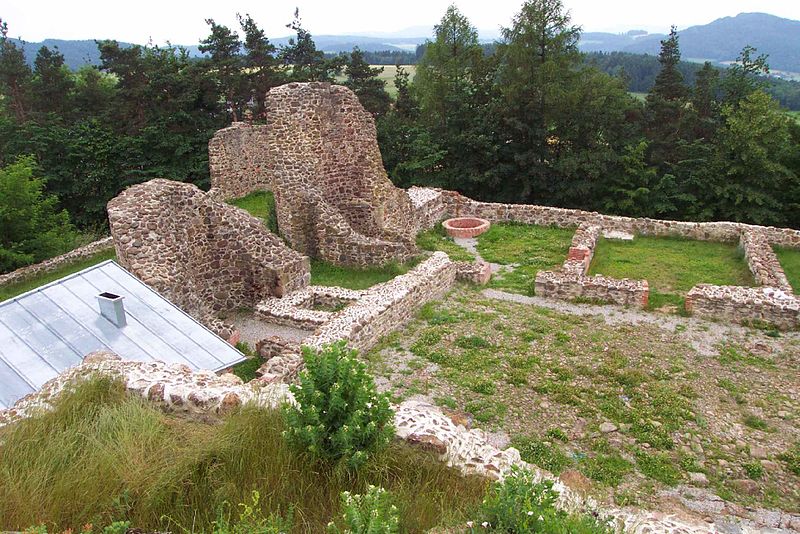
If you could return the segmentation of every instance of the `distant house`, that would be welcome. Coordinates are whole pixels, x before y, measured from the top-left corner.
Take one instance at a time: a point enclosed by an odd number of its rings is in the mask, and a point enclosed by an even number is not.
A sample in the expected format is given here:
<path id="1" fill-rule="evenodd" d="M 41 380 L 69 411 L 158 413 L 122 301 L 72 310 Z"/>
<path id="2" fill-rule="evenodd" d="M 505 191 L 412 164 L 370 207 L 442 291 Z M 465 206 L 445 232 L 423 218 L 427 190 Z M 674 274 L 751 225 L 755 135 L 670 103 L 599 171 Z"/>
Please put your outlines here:
<path id="1" fill-rule="evenodd" d="M 153 360 L 184 364 L 193 370 L 222 371 L 246 359 L 240 352 L 115 263 L 109 260 L 16 297 L 0 303 L 0 409 L 10 407 L 20 398 L 39 389 L 42 385 L 70 367 L 79 364 L 85 355 L 97 350 L 110 350 L 125 359 L 142 361 Z"/>

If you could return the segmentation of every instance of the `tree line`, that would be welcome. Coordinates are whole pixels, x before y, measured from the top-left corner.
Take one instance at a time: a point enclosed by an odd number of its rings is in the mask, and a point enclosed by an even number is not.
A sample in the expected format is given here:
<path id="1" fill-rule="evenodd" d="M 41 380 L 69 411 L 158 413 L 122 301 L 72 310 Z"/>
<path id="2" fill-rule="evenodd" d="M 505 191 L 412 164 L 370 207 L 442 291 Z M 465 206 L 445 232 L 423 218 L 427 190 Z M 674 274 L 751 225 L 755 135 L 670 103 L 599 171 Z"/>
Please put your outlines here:
<path id="1" fill-rule="evenodd" d="M 452 5 L 421 52 L 415 79 L 401 67 L 394 81 L 397 93 L 392 99 L 369 55 L 359 50 L 334 57 L 319 51 L 297 12 L 288 26 L 295 34 L 286 46 L 276 48 L 249 14 L 238 16 L 238 29 L 207 20 L 209 33 L 200 45 L 207 58 L 191 59 L 183 48 L 150 46 L 121 47 L 116 41 L 98 41 L 102 64 L 70 72 L 59 52 L 42 46 L 31 69 L 21 51 L 7 37 L 7 24 L 0 21 L 0 179 L 0 271 L 12 269 L 66 249 L 84 233 L 103 230 L 106 202 L 129 185 L 160 176 L 208 187 L 207 143 L 215 131 L 237 120 L 263 120 L 263 97 L 270 88 L 292 81 L 338 81 L 351 88 L 376 119 L 383 160 L 392 179 L 401 187 L 414 184 L 447 187 L 484 200 L 549 204 L 629 215 L 698 220 L 720 219 L 800 227 L 800 129 L 765 92 L 766 60 L 750 48 L 744 50 L 739 62 L 723 73 L 707 64 L 698 69 L 693 85 L 688 84 L 681 70 L 678 38 L 674 32 L 664 41 L 653 86 L 644 102 L 628 95 L 628 68 L 608 73 L 578 50 L 579 28 L 573 25 L 560 0 L 527 0 L 497 43 L 480 44 L 475 27 Z M 45 247 L 33 244 L 39 235 L 61 236 Z M 23 198 L 32 206 L 27 211 L 10 205 L 9 198 Z"/>
<path id="2" fill-rule="evenodd" d="M 454 5 L 447 10 L 419 63 L 413 84 L 399 74 L 397 103 L 378 125 L 385 164 L 394 180 L 401 185 L 432 185 L 458 190 L 479 199 L 542 204 L 596 210 L 614 214 L 690 220 L 722 220 L 800 227 L 800 128 L 765 91 L 769 69 L 765 57 L 749 46 L 743 50 L 737 62 L 723 72 L 707 63 L 696 71 L 694 85 L 688 85 L 681 70 L 679 39 L 674 29 L 662 43 L 656 80 L 643 102 L 628 94 L 626 72 L 606 73 L 577 50 L 580 29 L 572 24 L 561 0 L 527 0 L 503 33 L 503 39 L 486 55 L 474 27 Z"/>

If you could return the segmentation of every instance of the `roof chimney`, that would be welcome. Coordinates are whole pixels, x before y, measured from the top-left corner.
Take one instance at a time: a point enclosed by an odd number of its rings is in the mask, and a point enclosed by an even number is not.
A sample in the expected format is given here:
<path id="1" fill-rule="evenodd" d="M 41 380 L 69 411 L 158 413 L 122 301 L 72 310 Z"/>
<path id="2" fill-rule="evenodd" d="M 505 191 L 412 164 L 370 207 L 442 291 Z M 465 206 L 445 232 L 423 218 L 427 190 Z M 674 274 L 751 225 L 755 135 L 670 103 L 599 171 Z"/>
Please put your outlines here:
<path id="1" fill-rule="evenodd" d="M 123 297 L 109 292 L 105 292 L 100 294 L 96 297 L 98 301 L 101 314 L 118 327 L 122 327 L 127 324 L 123 301 Z"/>

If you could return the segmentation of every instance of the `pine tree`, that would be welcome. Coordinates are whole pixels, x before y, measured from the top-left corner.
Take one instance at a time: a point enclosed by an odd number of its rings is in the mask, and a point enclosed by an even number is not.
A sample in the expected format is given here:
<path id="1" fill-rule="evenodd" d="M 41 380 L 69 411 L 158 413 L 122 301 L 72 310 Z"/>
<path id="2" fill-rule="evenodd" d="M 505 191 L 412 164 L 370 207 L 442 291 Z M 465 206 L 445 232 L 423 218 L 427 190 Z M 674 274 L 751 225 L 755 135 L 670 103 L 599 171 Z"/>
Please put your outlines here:
<path id="1" fill-rule="evenodd" d="M 57 49 L 53 50 L 43 46 L 38 52 L 34 64 L 34 77 L 32 86 L 33 90 L 35 107 L 38 111 L 59 113 L 63 115 L 70 109 L 70 101 L 75 84 L 71 74 L 64 63 L 64 57 Z"/>
<path id="2" fill-rule="evenodd" d="M 645 113 L 646 125 L 646 134 L 649 140 L 649 161 L 665 172 L 669 171 L 671 165 L 678 160 L 676 147 L 684 135 L 684 115 L 687 103 L 688 91 L 678 67 L 681 58 L 677 28 L 673 26 L 667 39 L 661 41 L 661 50 L 659 56 L 661 68 L 654 85 L 647 97 Z"/>
<path id="3" fill-rule="evenodd" d="M 10 106 L 13 111 L 18 122 L 24 122 L 27 118 L 29 109 L 30 87 L 32 72 L 25 60 L 23 51 L 8 39 L 8 23 L 0 19 L 0 88 L 10 101 Z"/>
<path id="4" fill-rule="evenodd" d="M 356 47 L 351 53 L 343 71 L 347 77 L 344 85 L 351 89 L 358 97 L 361 103 L 373 116 L 377 117 L 385 114 L 389 108 L 391 100 L 385 89 L 385 82 L 378 77 L 385 69 L 381 67 L 377 68 L 371 67 L 364 59 L 363 51 Z"/>
<path id="5" fill-rule="evenodd" d="M 209 66 L 210 71 L 216 79 L 219 90 L 225 97 L 229 111 L 234 122 L 241 119 L 243 108 L 250 96 L 246 92 L 242 58 L 240 54 L 242 44 L 237 33 L 232 31 L 228 27 L 218 24 L 212 19 L 207 19 L 206 23 L 210 26 L 211 32 L 201 43 L 199 47 L 200 51 L 211 55 L 206 61 Z"/>
<path id="6" fill-rule="evenodd" d="M 256 110 L 256 114 L 260 116 L 263 111 L 263 103 L 267 92 L 272 88 L 282 84 L 285 80 L 284 74 L 278 67 L 279 62 L 276 56 L 277 48 L 270 42 L 265 33 L 256 23 L 249 14 L 243 16 L 237 15 L 241 28 L 245 36 L 243 44 L 245 55 L 243 59 L 243 67 L 247 81 L 247 93 Z"/>

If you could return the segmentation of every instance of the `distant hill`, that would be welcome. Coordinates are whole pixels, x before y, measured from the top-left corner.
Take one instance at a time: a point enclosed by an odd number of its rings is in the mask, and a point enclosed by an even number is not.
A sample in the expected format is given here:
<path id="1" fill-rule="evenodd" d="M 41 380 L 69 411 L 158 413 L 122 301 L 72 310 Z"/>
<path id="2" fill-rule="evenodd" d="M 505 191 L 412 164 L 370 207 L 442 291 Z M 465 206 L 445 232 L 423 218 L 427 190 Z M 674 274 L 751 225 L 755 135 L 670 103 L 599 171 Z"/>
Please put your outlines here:
<path id="1" fill-rule="evenodd" d="M 800 74 L 800 22 L 762 13 L 743 13 L 733 17 L 720 18 L 709 24 L 691 27 L 679 32 L 682 55 L 685 60 L 708 60 L 719 65 L 735 60 L 745 44 L 755 46 L 759 52 L 768 54 L 771 69 Z M 347 35 L 313 35 L 318 49 L 328 53 L 349 52 L 356 46 L 367 52 L 385 51 L 413 51 L 432 34 L 432 28 L 420 26 L 394 32 L 378 34 L 370 33 Z M 589 32 L 583 33 L 579 46 L 584 52 L 620 52 L 658 54 L 664 34 L 650 34 L 638 29 L 621 34 Z M 99 64 L 99 53 L 93 40 L 70 41 L 66 40 L 48 39 L 39 43 L 25 43 L 23 48 L 31 65 L 40 46 L 58 47 L 69 67 L 75 70 L 84 64 Z M 497 30 L 481 30 L 481 41 L 490 41 L 498 37 Z M 290 37 L 270 38 L 273 43 L 279 46 L 287 44 Z M 201 56 L 197 45 L 185 46 L 192 56 Z M 121 45 L 130 46 L 127 42 Z"/>
<path id="2" fill-rule="evenodd" d="M 680 45 L 683 58 L 694 60 L 707 60 L 720 64 L 734 61 L 744 46 L 751 45 L 757 48 L 760 53 L 765 53 L 769 55 L 768 61 L 772 69 L 800 73 L 800 22 L 762 13 L 743 13 L 733 17 L 720 18 L 706 25 L 695 26 L 679 31 Z M 618 51 L 636 53 L 659 54 L 661 40 L 667 36 L 660 34 L 651 34 L 641 31 L 633 31 L 622 34 L 616 34 L 592 32 L 584 33 L 579 46 L 585 52 L 605 52 Z"/>
<path id="3" fill-rule="evenodd" d="M 372 52 L 389 50 L 394 51 L 415 51 L 417 45 L 425 42 L 426 37 L 387 37 L 383 38 L 345 35 L 340 36 L 326 35 L 313 36 L 318 49 L 328 53 L 349 52 L 356 46 L 366 52 Z M 66 65 L 74 70 L 88 64 L 99 65 L 100 61 L 100 56 L 95 40 L 70 40 L 48 39 L 41 42 L 25 42 L 14 39 L 9 39 L 24 50 L 27 61 L 32 65 L 38 51 L 43 45 L 52 48 L 56 48 L 64 55 Z M 192 57 L 202 57 L 197 45 L 184 46 Z M 290 36 L 270 39 L 277 47 L 288 44 Z M 120 42 L 121 47 L 133 46 L 129 43 Z"/>

